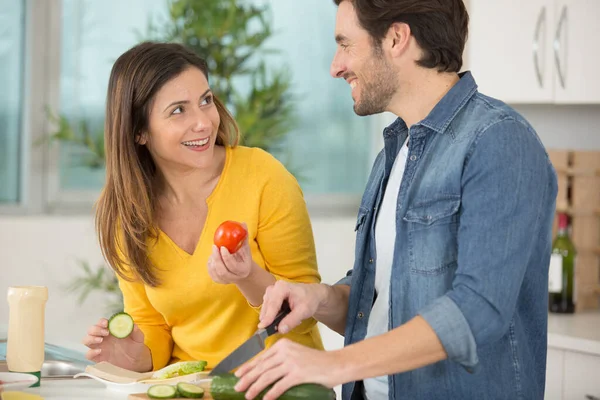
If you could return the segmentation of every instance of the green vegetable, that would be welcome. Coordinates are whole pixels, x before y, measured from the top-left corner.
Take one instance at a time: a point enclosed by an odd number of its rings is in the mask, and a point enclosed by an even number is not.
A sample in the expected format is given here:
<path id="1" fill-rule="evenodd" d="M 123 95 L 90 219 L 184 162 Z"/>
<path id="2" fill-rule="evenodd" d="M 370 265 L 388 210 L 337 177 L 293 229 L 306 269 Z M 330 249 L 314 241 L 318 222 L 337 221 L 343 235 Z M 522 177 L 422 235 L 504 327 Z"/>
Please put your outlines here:
<path id="1" fill-rule="evenodd" d="M 188 383 L 181 382 L 177 384 L 177 390 L 182 397 L 187 398 L 202 398 L 204 395 L 204 389 L 198 386 Z"/>
<path id="2" fill-rule="evenodd" d="M 207 364 L 207 362 L 205 361 L 195 361 L 191 362 L 185 362 L 181 365 L 179 373 L 179 375 L 186 375 L 203 371 Z"/>
<path id="3" fill-rule="evenodd" d="M 334 391 L 318 384 L 301 384 L 287 390 L 283 395 L 278 398 L 281 400 L 335 400 L 336 396 Z M 211 394 L 214 400 L 245 400 L 245 393 L 235 391 L 234 388 L 239 379 L 232 374 L 222 374 L 214 377 L 211 384 Z M 261 400 L 266 393 L 272 386 L 270 386 L 259 394 L 256 399 Z"/>
<path id="4" fill-rule="evenodd" d="M 153 379 L 167 379 L 179 376 L 187 375 L 203 371 L 207 364 L 207 361 L 187 361 L 173 364 L 164 368 L 157 372 L 153 375 Z"/>
<path id="5" fill-rule="evenodd" d="M 148 389 L 147 394 L 149 398 L 154 399 L 174 399 L 177 395 L 177 389 L 175 386 L 167 385 L 153 385 Z"/>
<path id="6" fill-rule="evenodd" d="M 120 312 L 115 314 L 110 317 L 108 323 L 108 327 L 109 333 L 115 337 L 120 338 L 125 338 L 130 335 L 134 328 L 134 322 L 132 317 L 128 314 L 124 312 Z"/>

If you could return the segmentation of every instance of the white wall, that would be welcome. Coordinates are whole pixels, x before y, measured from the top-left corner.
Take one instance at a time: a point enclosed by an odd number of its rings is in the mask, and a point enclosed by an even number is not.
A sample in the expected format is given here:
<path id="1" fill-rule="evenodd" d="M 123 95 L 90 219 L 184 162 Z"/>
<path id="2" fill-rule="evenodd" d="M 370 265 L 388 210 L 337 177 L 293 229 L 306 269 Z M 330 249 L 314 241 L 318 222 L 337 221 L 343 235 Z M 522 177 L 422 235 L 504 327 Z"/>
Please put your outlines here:
<path id="1" fill-rule="evenodd" d="M 525 117 L 533 126 L 540 136 L 545 146 L 550 149 L 589 150 L 600 150 L 600 105 L 516 105 L 512 106 Z"/>
<path id="2" fill-rule="evenodd" d="M 537 132 L 546 148 L 551 149 L 590 150 L 600 150 L 600 105 L 510 105 L 529 121 Z M 385 113 L 374 120 L 374 128 L 377 133 L 373 142 L 371 153 L 373 158 L 383 146 L 383 139 L 380 133 L 385 127 L 393 122 L 396 118 L 393 114 Z"/>
<path id="3" fill-rule="evenodd" d="M 73 277 L 81 274 L 77 261 L 79 259 L 89 261 L 94 268 L 102 263 L 102 257 L 97 245 L 92 216 L 42 216 L 16 217 L 0 216 L 0 333 L 8 322 L 8 305 L 6 301 L 6 292 L 9 285 L 43 285 L 49 287 L 49 298 L 46 310 L 46 333 L 48 341 L 66 344 L 83 350 L 83 346 L 75 346 L 83 337 L 87 327 L 95 322 L 99 317 L 104 316 L 106 299 L 101 295 L 91 296 L 81 307 L 77 304 L 75 295 L 65 293 L 64 287 Z M 340 279 L 352 266 L 354 255 L 354 217 L 336 219 L 322 218 L 313 220 L 318 259 L 323 282 L 333 283 Z M 328 348 L 339 348 L 343 343 L 341 336 L 325 328 L 321 331 Z"/>

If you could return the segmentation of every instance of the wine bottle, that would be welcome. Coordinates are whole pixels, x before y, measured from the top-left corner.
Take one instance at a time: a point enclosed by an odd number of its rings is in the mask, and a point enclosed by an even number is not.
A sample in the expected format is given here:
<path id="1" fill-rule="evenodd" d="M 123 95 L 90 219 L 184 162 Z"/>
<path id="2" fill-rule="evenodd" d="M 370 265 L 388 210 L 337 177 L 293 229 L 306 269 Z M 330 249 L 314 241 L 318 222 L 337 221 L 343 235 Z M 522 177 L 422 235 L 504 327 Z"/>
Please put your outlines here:
<path id="1" fill-rule="evenodd" d="M 575 268 L 576 250 L 570 237 L 568 231 L 568 215 L 559 212 L 558 231 L 553 243 L 549 269 L 549 311 L 556 313 L 574 313 L 576 300 L 575 297 Z"/>

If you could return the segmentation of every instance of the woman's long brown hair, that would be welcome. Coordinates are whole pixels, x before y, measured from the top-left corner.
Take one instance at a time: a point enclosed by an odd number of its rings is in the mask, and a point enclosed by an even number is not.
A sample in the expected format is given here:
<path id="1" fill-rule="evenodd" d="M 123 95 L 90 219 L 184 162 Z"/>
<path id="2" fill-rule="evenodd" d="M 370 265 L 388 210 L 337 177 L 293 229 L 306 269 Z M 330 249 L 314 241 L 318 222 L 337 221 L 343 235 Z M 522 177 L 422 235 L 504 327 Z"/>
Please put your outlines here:
<path id="1" fill-rule="evenodd" d="M 105 125 L 106 182 L 97 204 L 95 221 L 101 249 L 104 257 L 113 270 L 126 280 L 137 280 L 154 287 L 160 284 L 156 271 L 149 258 L 149 241 L 156 239 L 158 232 L 156 218 L 157 196 L 155 189 L 156 166 L 146 147 L 137 143 L 138 136 L 148 129 L 149 114 L 154 97 L 163 85 L 187 69 L 193 67 L 200 69 L 208 79 L 207 64 L 203 59 L 179 44 L 144 42 L 130 49 L 119 57 L 112 68 L 108 86 Z M 215 96 L 214 100 L 220 117 L 217 144 L 232 147 L 237 145 L 240 134 L 236 123 L 223 104 Z"/>

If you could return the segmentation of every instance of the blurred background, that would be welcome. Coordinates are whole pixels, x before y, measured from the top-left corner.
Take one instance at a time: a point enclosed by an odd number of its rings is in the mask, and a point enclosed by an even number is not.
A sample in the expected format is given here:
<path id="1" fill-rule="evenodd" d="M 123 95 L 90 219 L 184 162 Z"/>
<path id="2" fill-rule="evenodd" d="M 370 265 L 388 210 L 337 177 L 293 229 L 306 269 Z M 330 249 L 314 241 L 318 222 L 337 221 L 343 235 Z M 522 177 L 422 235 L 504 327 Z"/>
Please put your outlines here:
<path id="1" fill-rule="evenodd" d="M 11 285 L 40 284 L 50 288 L 45 332 L 49 342 L 76 349 L 88 326 L 119 307 L 120 297 L 110 271 L 104 266 L 93 227 L 93 205 L 104 182 L 103 124 L 106 90 L 111 66 L 120 54 L 142 40 L 181 41 L 209 60 L 210 84 L 226 102 L 241 126 L 246 144 L 261 147 L 273 153 L 295 174 L 304 190 L 314 229 L 319 265 L 325 283 L 335 283 L 353 266 L 354 230 L 357 209 L 374 157 L 382 147 L 381 130 L 394 119 L 388 114 L 360 118 L 353 113 L 349 87 L 344 81 L 331 78 L 328 70 L 336 47 L 333 37 L 336 8 L 332 1 L 320 0 L 46 0 L 0 0 L 0 295 Z M 600 24 L 600 0 L 495 0 L 471 0 L 467 2 L 471 19 L 464 69 L 472 71 L 481 92 L 508 102 L 531 122 L 547 148 L 567 156 L 580 151 L 600 161 Z M 593 294 L 600 286 L 600 239 L 590 251 L 591 300 L 584 311 L 557 319 L 552 315 L 549 338 L 549 399 L 583 399 L 583 393 L 600 395 L 597 376 L 600 369 L 600 304 Z M 600 220 L 600 167 L 592 167 L 591 190 L 586 202 L 592 206 L 590 221 Z M 341 347 L 343 338 L 323 328 L 327 348 Z M 0 337 L 8 319 L 8 304 L 0 299 Z M 574 213 L 569 203 L 569 185 L 562 187 L 564 212 Z M 567 161 L 561 173 L 570 178 L 573 171 Z M 590 235 L 600 235 L 600 226 L 591 228 Z M 573 362 L 586 365 L 581 369 L 573 369 Z"/>

